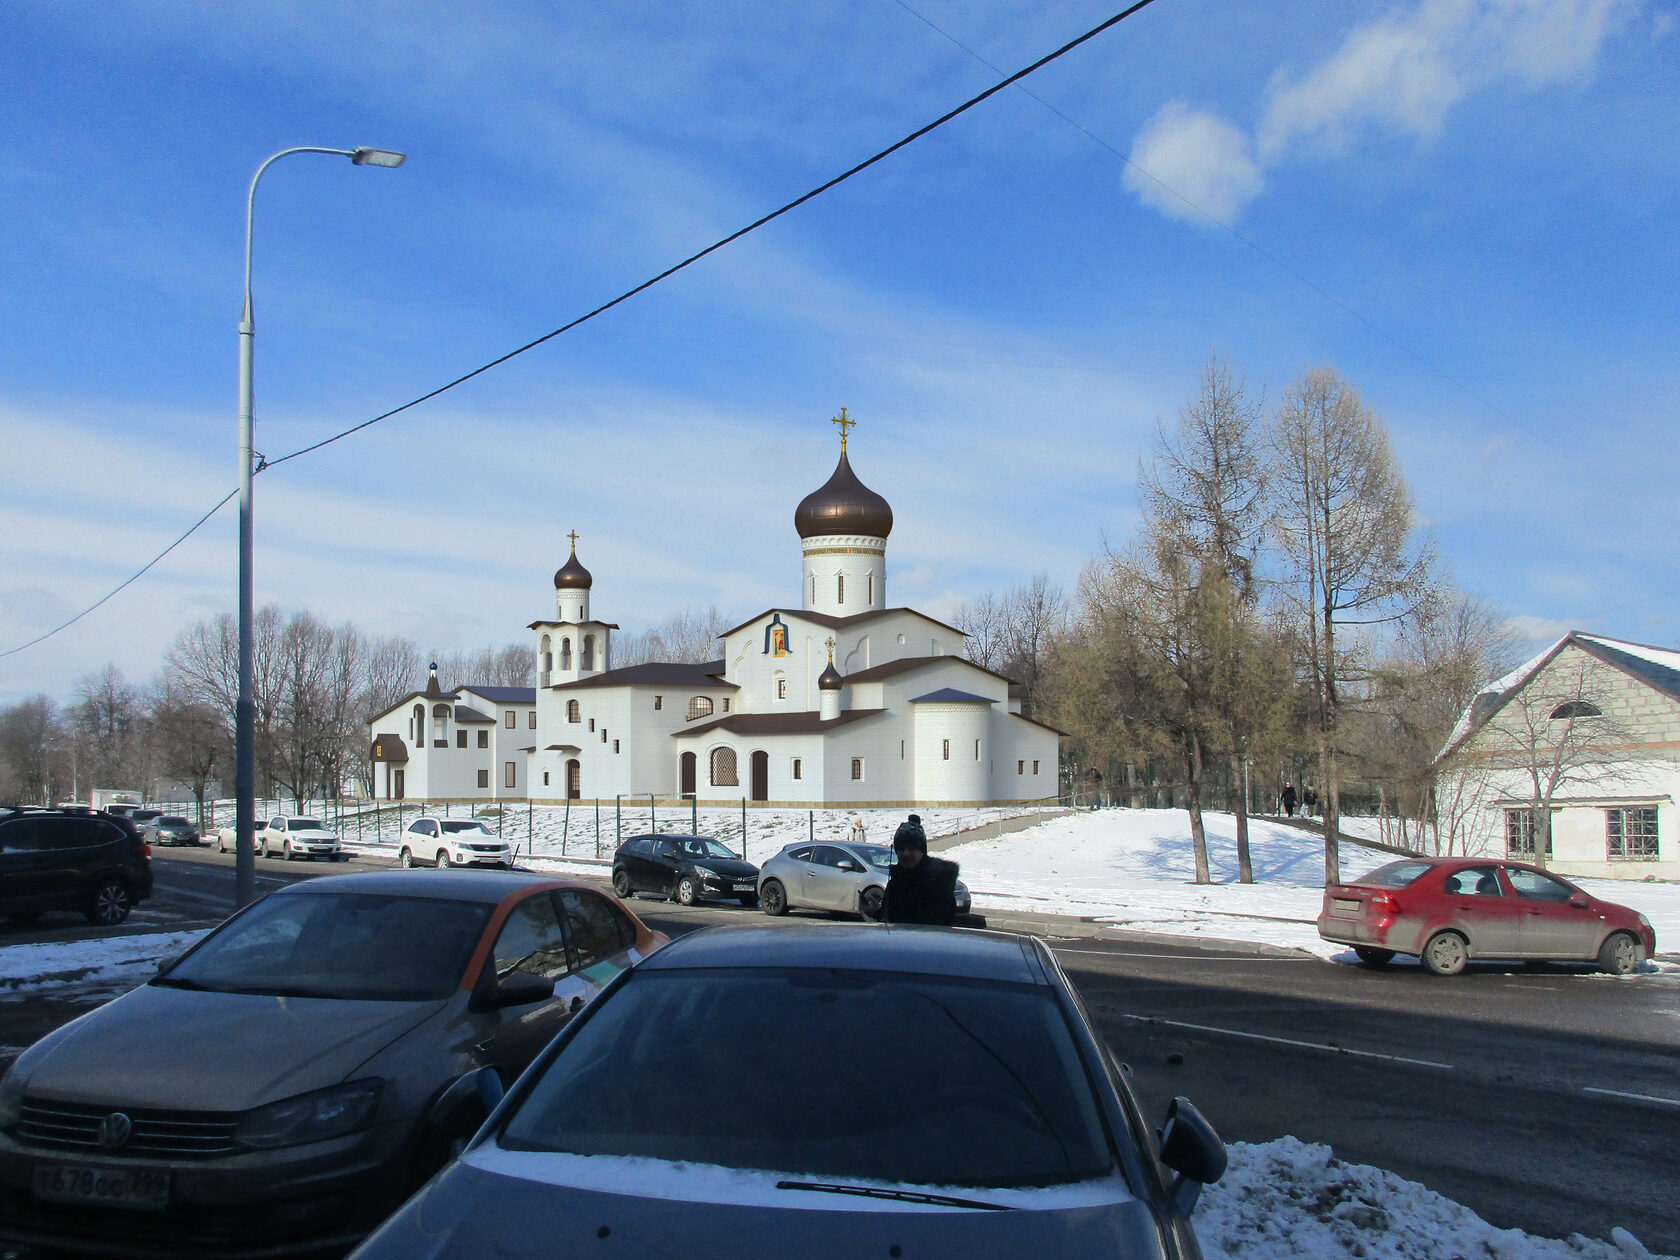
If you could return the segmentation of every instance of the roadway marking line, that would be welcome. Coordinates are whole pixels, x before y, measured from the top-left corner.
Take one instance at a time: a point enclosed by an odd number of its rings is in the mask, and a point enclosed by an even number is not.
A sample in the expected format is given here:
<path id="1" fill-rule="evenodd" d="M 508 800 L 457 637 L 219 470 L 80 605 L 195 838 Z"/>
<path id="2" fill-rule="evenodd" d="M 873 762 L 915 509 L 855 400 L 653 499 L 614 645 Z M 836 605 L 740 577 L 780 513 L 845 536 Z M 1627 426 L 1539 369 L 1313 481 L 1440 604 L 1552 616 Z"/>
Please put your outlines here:
<path id="1" fill-rule="evenodd" d="M 1219 1028 L 1149 1016 L 1127 1014 L 1120 1017 L 1134 1021 L 1169 1026 L 1295 1047 L 1319 1050 L 1339 1054 L 1446 1070 L 1454 1070 L 1454 1065 L 1377 1052 L 1366 1051 L 1236 1030 Z"/>
<path id="2" fill-rule="evenodd" d="M 1676 1099 L 1658 1096 L 1594 1087 L 1584 1087 L 1582 1092 L 1612 1096 L 1625 1099 L 1656 1103 L 1680 1108 L 1680 1099 Z"/>
<path id="3" fill-rule="evenodd" d="M 1146 958 L 1214 962 L 1281 963 L 1295 963 L 1315 960 L 1312 956 L 1294 957 L 1261 957 L 1226 955 L 1195 955 L 1144 953 L 1111 949 L 1104 950 L 1069 948 L 1052 945 L 1051 949 L 1058 954 L 1085 954 L 1111 957 Z"/>

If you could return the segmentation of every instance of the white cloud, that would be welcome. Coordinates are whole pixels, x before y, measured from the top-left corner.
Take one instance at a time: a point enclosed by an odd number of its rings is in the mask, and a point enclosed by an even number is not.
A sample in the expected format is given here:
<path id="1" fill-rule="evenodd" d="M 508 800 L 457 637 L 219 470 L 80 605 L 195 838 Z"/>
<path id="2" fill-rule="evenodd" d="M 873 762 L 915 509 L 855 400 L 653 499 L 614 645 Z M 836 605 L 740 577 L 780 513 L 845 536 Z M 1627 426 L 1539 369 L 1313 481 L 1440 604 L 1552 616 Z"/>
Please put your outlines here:
<path id="1" fill-rule="evenodd" d="M 1177 100 L 1163 106 L 1136 137 L 1123 181 L 1128 190 L 1169 217 L 1205 223 L 1205 214 L 1227 222 L 1261 191 L 1265 176 L 1250 155 L 1251 145 L 1245 132 L 1211 111 L 1195 109 Z"/>

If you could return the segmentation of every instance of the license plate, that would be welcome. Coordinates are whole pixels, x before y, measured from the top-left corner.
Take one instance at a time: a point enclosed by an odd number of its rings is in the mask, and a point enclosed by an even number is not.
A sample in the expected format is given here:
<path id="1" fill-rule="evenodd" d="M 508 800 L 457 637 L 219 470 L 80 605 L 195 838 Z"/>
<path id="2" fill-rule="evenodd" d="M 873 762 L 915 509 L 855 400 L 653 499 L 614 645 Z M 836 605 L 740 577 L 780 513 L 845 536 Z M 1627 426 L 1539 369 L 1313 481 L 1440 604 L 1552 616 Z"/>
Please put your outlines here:
<path id="1" fill-rule="evenodd" d="M 1363 903 L 1360 899 L 1333 898 L 1332 903 L 1333 911 L 1348 914 L 1359 914 L 1363 907 Z"/>
<path id="2" fill-rule="evenodd" d="M 755 881 L 741 881 L 736 883 L 736 888 L 740 890 L 754 890 L 756 887 Z"/>
<path id="3" fill-rule="evenodd" d="M 160 1211 L 168 1206 L 170 1174 L 164 1171 L 115 1168 L 80 1165 L 37 1165 L 34 1171 L 32 1189 L 37 1199 L 71 1203 L 96 1204 Z"/>

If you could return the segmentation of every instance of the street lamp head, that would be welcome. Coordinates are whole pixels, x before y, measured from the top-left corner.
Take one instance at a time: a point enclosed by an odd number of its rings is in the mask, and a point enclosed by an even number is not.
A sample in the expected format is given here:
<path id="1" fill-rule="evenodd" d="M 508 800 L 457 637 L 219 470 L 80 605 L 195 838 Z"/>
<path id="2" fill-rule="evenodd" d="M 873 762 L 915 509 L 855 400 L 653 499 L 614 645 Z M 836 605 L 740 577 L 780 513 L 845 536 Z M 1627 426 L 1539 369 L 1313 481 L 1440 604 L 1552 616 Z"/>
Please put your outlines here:
<path id="1" fill-rule="evenodd" d="M 398 152 L 366 147 L 357 147 L 350 154 L 353 164 L 393 168 L 398 167 L 406 160 L 406 155 Z"/>

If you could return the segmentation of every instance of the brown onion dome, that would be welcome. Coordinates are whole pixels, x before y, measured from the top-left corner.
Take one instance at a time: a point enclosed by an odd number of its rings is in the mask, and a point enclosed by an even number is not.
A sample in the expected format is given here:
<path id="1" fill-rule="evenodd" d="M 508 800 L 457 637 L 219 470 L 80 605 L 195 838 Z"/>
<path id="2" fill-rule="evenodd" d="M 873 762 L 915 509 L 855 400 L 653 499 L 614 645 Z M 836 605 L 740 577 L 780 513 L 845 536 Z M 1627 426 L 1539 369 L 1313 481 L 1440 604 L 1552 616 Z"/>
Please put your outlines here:
<path id="1" fill-rule="evenodd" d="M 592 585 L 592 577 L 588 570 L 578 561 L 574 550 L 565 565 L 554 574 L 554 585 L 556 589 L 590 589 Z"/>
<path id="2" fill-rule="evenodd" d="M 831 659 L 818 680 L 818 686 L 821 691 L 839 691 L 843 685 L 843 677 L 835 668 Z"/>
<path id="3" fill-rule="evenodd" d="M 795 514 L 795 527 L 801 538 L 855 534 L 886 539 L 892 527 L 893 515 L 890 506 L 882 496 L 864 486 L 853 472 L 843 448 L 835 471 L 821 488 L 806 496 L 799 504 Z"/>

